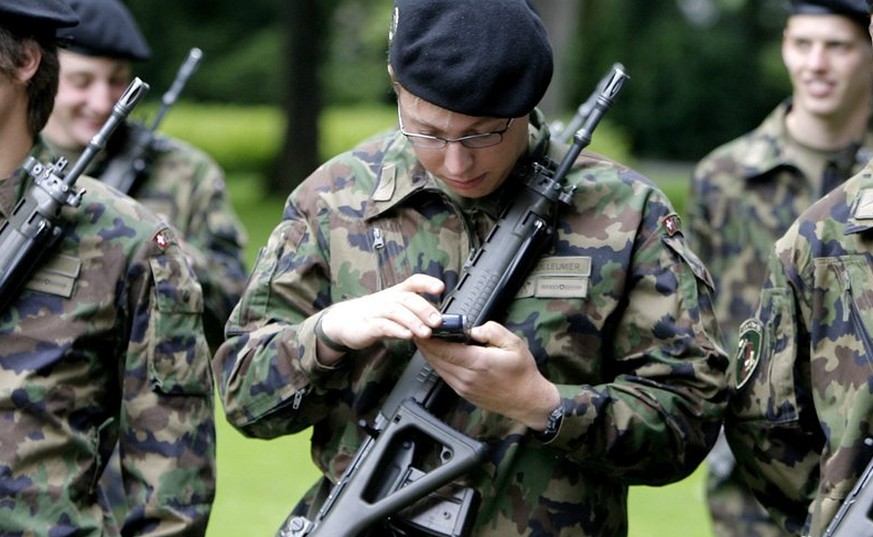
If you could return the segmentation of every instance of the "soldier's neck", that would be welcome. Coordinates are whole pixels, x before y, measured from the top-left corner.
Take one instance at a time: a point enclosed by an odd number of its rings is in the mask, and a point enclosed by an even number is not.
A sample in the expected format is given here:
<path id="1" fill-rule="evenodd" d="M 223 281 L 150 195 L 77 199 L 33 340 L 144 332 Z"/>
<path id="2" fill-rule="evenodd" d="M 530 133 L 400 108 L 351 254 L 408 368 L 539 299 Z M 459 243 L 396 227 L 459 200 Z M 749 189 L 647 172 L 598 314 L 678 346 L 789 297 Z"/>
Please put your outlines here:
<path id="1" fill-rule="evenodd" d="M 21 166 L 33 147 L 35 141 L 32 136 L 22 135 L 23 132 L 29 132 L 26 120 L 22 122 L 11 121 L 1 122 L 0 129 L 0 180 L 10 177 L 16 169 Z"/>
<path id="2" fill-rule="evenodd" d="M 806 146 L 815 149 L 825 151 L 836 151 L 862 139 L 867 128 L 870 115 L 868 105 L 850 112 L 827 115 L 817 115 L 809 112 L 794 108 L 789 112 L 786 118 L 786 126 L 790 135 L 797 141 Z"/>

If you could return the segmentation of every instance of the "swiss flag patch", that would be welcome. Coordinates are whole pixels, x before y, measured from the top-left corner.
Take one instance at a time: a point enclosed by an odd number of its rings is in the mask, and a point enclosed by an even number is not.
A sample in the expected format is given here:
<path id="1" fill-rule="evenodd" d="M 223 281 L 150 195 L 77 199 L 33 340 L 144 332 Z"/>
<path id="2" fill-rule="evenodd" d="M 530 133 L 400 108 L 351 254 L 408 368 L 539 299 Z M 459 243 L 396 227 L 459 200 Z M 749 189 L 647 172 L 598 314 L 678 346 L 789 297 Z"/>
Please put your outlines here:
<path id="1" fill-rule="evenodd" d="M 663 227 L 669 236 L 673 236 L 680 231 L 680 217 L 675 213 L 662 218 L 661 223 Z"/>
<path id="2" fill-rule="evenodd" d="M 153 236 L 153 241 L 162 251 L 166 249 L 169 245 L 171 241 L 167 235 L 165 230 L 161 230 Z"/>

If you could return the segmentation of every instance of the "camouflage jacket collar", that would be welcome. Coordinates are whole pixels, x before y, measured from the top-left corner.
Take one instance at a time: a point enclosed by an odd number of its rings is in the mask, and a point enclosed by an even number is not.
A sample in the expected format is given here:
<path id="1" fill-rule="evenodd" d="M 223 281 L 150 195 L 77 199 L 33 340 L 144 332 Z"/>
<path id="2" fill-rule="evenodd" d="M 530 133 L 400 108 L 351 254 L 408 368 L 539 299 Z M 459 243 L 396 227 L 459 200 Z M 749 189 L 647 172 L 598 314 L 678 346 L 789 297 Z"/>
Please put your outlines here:
<path id="1" fill-rule="evenodd" d="M 739 172 L 747 181 L 764 175 L 780 167 L 797 167 L 792 158 L 786 152 L 789 141 L 785 120 L 791 104 L 791 100 L 785 100 L 771 112 L 757 128 L 746 136 L 747 150 L 739 154 Z"/>
<path id="2" fill-rule="evenodd" d="M 120 153 L 123 142 L 127 137 L 126 132 L 127 128 L 127 124 L 123 124 L 118 126 L 116 130 L 110 138 L 105 147 L 95 156 L 85 171 L 86 174 L 92 177 L 98 177 L 106 166 L 107 162 Z M 69 147 L 62 147 L 43 137 L 43 142 L 50 152 L 55 155 L 64 157 L 71 163 L 75 162 L 84 152 L 86 147 L 71 148 Z"/>
<path id="3" fill-rule="evenodd" d="M 786 117 L 793 101 L 789 98 L 778 105 L 764 120 L 756 129 L 745 136 L 745 150 L 738 153 L 738 172 L 743 179 L 747 181 L 756 179 L 766 175 L 778 168 L 787 167 L 797 169 L 801 168 L 795 156 L 795 148 L 796 144 L 787 132 Z M 859 163 L 866 163 L 873 155 L 873 133 L 867 131 L 855 156 L 855 160 Z"/>
<path id="4" fill-rule="evenodd" d="M 411 145 L 403 134 L 398 130 L 384 139 L 381 151 L 383 156 L 378 170 L 374 189 L 363 215 L 367 219 L 373 219 L 403 204 L 418 194 L 423 193 L 442 196 L 449 199 L 453 198 L 431 174 L 427 172 L 416 157 Z M 548 150 L 549 132 L 544 120 L 544 115 L 536 109 L 531 113 L 530 122 L 528 152 L 519 162 L 527 161 Z M 486 200 L 482 200 L 483 210 L 488 213 L 494 213 L 494 197 L 490 196 Z M 453 201 L 459 206 L 466 206 L 470 200 L 461 201 L 456 199 Z"/>
<path id="5" fill-rule="evenodd" d="M 845 194 L 847 203 L 850 204 L 849 210 L 850 212 L 844 232 L 847 235 L 865 232 L 873 228 L 873 162 L 867 164 L 861 174 L 846 183 Z"/>

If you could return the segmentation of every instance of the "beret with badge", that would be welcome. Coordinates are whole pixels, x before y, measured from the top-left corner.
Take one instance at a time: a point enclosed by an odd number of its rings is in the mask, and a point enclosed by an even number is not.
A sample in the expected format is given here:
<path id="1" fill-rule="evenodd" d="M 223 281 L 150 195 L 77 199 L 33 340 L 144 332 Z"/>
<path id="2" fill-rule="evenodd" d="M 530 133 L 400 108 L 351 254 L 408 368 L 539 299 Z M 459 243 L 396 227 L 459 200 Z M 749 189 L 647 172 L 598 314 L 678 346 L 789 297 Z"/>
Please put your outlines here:
<path id="1" fill-rule="evenodd" d="M 52 31 L 58 28 L 74 26 L 80 20 L 64 1 L 60 0 L 0 0 L 0 23 L 11 30 L 18 33 L 28 33 Z"/>
<path id="2" fill-rule="evenodd" d="M 869 0 L 865 2 L 860 0 L 790 0 L 789 12 L 792 14 L 820 14 L 841 15 L 849 18 L 867 28 L 870 18 L 870 11 L 873 6 L 873 0 Z"/>
<path id="3" fill-rule="evenodd" d="M 151 51 L 135 20 L 125 5 L 119 0 L 67 0 L 80 19 L 80 24 L 73 28 L 62 30 L 57 35 L 66 41 L 66 50 L 90 56 L 105 57 L 116 59 L 141 61 L 151 58 Z"/>
<path id="4" fill-rule="evenodd" d="M 553 72 L 553 55 L 546 30 L 540 18 L 526 0 L 395 0 L 389 39 L 389 60 L 396 82 L 412 94 L 434 105 L 469 116 L 508 118 L 525 116 L 539 103 L 548 88 Z"/>

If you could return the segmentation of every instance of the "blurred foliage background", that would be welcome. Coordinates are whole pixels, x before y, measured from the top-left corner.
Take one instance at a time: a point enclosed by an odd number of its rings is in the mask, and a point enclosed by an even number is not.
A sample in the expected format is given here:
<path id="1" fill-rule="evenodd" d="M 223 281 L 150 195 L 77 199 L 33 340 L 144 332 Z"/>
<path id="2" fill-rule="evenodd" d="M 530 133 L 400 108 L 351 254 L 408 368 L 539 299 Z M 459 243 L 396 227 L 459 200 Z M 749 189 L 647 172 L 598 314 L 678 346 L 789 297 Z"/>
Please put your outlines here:
<path id="1" fill-rule="evenodd" d="M 622 62 L 631 78 L 607 119 L 621 132 L 630 151 L 638 158 L 695 161 L 718 145 L 756 125 L 791 89 L 778 52 L 786 0 L 530 0 L 544 17 L 555 50 L 556 70 L 552 85 L 541 106 L 551 118 L 569 118 L 613 63 Z M 259 169 L 274 187 L 290 189 L 331 153 L 322 145 L 323 110 L 346 106 L 389 107 L 393 101 L 385 69 L 390 0 L 320 0 L 316 2 L 209 0 L 185 0 L 157 3 L 152 0 L 127 0 L 154 50 L 154 59 L 136 66 L 137 74 L 153 85 L 149 99 L 157 100 L 168 87 L 191 46 L 204 50 L 202 66 L 189 81 L 181 99 L 203 105 L 236 105 L 246 107 L 241 120 L 248 123 L 261 121 L 260 110 L 247 117 L 249 106 L 276 108 L 277 134 L 257 152 L 264 158 Z"/>

